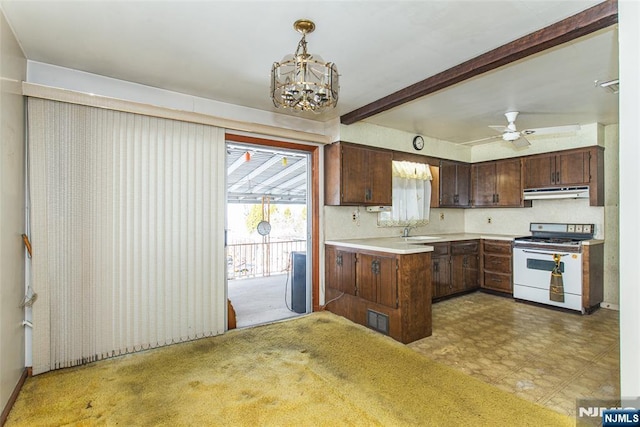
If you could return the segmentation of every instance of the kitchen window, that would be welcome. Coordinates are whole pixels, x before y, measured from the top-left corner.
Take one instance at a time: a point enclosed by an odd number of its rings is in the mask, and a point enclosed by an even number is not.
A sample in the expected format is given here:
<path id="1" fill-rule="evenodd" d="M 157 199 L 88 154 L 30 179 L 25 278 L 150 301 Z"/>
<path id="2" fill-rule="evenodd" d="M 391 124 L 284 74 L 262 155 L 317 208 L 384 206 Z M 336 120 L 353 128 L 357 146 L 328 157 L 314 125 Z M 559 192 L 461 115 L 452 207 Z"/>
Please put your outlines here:
<path id="1" fill-rule="evenodd" d="M 429 215 L 431 196 L 431 186 L 432 176 L 428 164 L 417 163 L 405 161 L 392 161 L 392 206 L 390 211 L 380 212 L 378 218 L 378 226 L 417 226 L 429 224 Z"/>

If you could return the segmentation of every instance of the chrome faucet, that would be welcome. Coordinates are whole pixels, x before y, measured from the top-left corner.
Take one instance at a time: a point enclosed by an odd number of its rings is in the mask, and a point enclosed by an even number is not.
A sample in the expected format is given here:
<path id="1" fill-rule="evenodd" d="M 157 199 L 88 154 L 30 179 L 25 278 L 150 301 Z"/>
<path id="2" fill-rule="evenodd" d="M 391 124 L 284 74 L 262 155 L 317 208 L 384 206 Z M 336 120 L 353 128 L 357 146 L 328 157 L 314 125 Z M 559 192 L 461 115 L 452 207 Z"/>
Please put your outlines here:
<path id="1" fill-rule="evenodd" d="M 406 226 L 403 231 L 402 237 L 409 237 L 409 233 L 411 228 L 410 226 Z"/>

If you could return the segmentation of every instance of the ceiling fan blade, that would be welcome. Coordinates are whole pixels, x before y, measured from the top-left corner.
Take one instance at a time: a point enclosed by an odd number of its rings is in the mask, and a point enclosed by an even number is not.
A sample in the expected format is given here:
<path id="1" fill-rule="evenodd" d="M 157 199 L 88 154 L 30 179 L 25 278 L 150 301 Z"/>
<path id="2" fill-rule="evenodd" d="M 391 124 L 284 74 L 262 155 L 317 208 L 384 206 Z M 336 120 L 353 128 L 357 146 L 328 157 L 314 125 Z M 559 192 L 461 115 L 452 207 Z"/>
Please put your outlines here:
<path id="1" fill-rule="evenodd" d="M 503 137 L 500 135 L 496 135 L 498 136 L 494 136 L 480 139 L 466 142 L 460 143 L 460 145 L 478 145 L 491 142 L 497 140 L 501 139 Z"/>
<path id="2" fill-rule="evenodd" d="M 528 141 L 525 137 L 521 135 L 520 138 L 517 139 L 513 141 L 511 141 L 514 146 L 518 148 L 522 148 L 531 145 L 530 141 Z"/>
<path id="3" fill-rule="evenodd" d="M 506 132 L 508 129 L 506 126 L 502 125 L 489 125 L 488 127 L 495 130 L 496 131 L 502 133 L 502 132 Z"/>
<path id="4" fill-rule="evenodd" d="M 580 130 L 580 125 L 567 125 L 565 126 L 559 126 L 542 128 L 530 129 L 525 130 L 520 132 L 525 135 L 533 135 L 531 134 L 540 135 L 547 134 L 566 133 L 575 131 Z"/>

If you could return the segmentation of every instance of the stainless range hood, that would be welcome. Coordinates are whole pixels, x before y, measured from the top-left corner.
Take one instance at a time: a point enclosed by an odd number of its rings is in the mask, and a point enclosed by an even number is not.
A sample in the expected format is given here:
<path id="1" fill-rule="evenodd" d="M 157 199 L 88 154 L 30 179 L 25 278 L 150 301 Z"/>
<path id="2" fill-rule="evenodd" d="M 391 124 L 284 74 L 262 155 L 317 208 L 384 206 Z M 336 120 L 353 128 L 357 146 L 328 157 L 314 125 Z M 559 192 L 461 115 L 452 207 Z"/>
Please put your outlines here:
<path id="1" fill-rule="evenodd" d="M 570 198 L 575 199 L 589 198 L 589 186 L 580 186 L 578 187 L 557 187 L 547 188 L 525 189 L 524 192 L 524 199 L 527 200 L 562 199 Z"/>

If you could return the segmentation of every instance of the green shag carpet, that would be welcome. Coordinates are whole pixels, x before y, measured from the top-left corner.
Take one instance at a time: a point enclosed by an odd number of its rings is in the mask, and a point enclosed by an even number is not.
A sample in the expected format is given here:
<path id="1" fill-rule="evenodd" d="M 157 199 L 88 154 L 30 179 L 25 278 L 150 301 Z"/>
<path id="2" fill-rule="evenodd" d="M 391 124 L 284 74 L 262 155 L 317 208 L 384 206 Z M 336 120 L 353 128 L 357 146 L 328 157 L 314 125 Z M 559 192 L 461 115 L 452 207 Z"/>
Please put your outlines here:
<path id="1" fill-rule="evenodd" d="M 328 312 L 320 312 L 292 320 L 248 329 L 230 331 L 224 335 L 142 352 L 28 378 L 7 420 L 7 426 L 33 425 L 210 426 L 409 426 L 414 425 L 449 426 L 574 426 L 573 419 L 524 400 L 429 359 L 393 340 Z"/>

